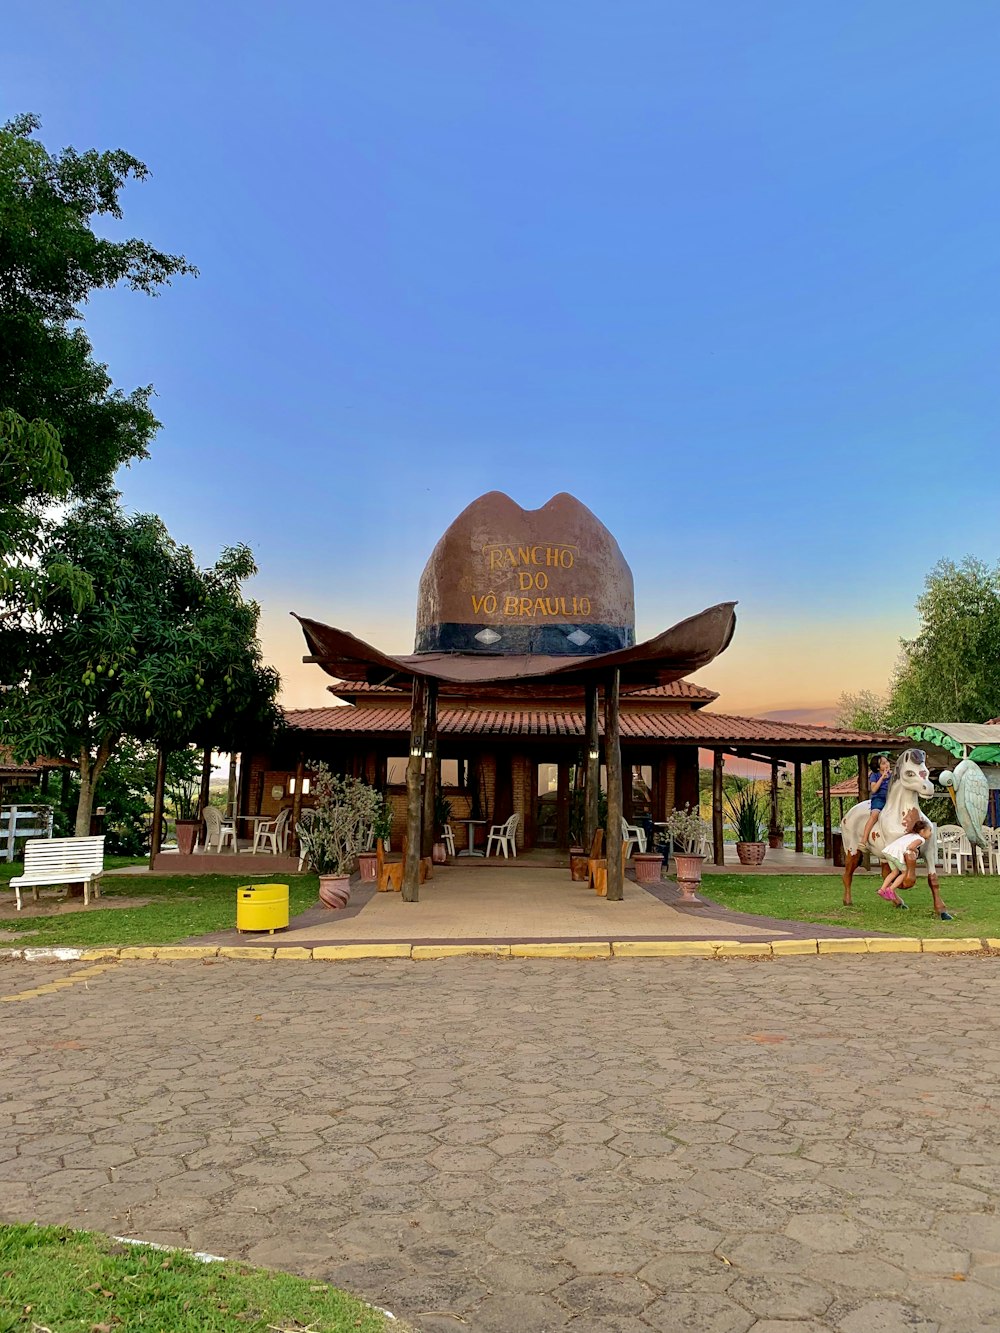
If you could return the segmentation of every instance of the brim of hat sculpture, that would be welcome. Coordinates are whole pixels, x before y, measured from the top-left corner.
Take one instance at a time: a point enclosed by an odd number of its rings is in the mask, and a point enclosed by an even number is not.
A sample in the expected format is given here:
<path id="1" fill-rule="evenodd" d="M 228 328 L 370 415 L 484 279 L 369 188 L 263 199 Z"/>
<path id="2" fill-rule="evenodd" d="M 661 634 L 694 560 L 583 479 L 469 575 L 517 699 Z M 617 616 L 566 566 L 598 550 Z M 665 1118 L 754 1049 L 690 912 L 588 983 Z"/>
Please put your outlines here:
<path id="1" fill-rule="evenodd" d="M 640 644 L 635 644 L 633 576 L 612 534 L 588 508 L 569 494 L 559 494 L 537 510 L 525 510 L 503 493 L 491 492 L 472 503 L 453 523 L 435 547 L 419 583 L 415 652 L 404 656 L 388 655 L 341 629 L 299 616 L 312 660 L 338 680 L 375 684 L 400 683 L 417 678 L 436 681 L 442 693 L 515 693 L 543 694 L 548 681 L 554 691 L 591 684 L 617 667 L 623 691 L 672 682 L 706 665 L 727 647 L 735 629 L 735 602 L 719 603 Z"/>

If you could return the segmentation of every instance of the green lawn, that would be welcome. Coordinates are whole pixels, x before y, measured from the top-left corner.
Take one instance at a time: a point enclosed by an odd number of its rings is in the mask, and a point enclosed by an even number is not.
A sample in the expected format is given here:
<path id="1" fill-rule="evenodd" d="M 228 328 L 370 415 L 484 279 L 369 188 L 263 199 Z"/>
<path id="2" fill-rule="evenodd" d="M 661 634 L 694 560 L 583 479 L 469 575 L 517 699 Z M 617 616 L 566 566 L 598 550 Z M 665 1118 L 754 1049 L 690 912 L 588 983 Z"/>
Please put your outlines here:
<path id="1" fill-rule="evenodd" d="M 236 889 L 242 884 L 273 881 L 276 876 L 248 876 L 206 875 L 196 876 L 143 874 L 104 876 L 100 900 L 92 900 L 88 909 L 45 918 L 8 919 L 0 922 L 0 929 L 14 931 L 23 936 L 25 946 L 151 945 L 177 943 L 190 937 L 235 927 Z M 318 901 L 318 879 L 313 875 L 292 875 L 278 879 L 289 884 L 291 916 L 301 913 Z M 118 897 L 152 899 L 148 904 L 133 908 L 102 908 L 101 903 Z M 41 889 L 42 898 L 56 890 Z"/>
<path id="2" fill-rule="evenodd" d="M 955 920 L 943 922 L 933 914 L 925 876 L 900 895 L 910 904 L 907 911 L 895 909 L 876 896 L 881 879 L 874 875 L 856 875 L 853 885 L 853 907 L 842 906 L 843 889 L 839 875 L 706 875 L 701 883 L 703 896 L 738 911 L 789 920 L 806 921 L 875 933 L 916 936 L 1000 938 L 1000 881 L 997 877 L 941 876 L 941 896 Z"/>
<path id="3" fill-rule="evenodd" d="M 61 1228 L 17 1225 L 0 1227 L 0 1333 L 30 1333 L 42 1329 L 56 1333 L 146 1329 L 154 1333 L 264 1333 L 270 1330 L 310 1329 L 310 1333 L 385 1333 L 389 1323 L 379 1312 L 327 1284 L 234 1263 L 204 1263 L 180 1251 L 166 1252 L 122 1244 L 104 1236 Z"/>

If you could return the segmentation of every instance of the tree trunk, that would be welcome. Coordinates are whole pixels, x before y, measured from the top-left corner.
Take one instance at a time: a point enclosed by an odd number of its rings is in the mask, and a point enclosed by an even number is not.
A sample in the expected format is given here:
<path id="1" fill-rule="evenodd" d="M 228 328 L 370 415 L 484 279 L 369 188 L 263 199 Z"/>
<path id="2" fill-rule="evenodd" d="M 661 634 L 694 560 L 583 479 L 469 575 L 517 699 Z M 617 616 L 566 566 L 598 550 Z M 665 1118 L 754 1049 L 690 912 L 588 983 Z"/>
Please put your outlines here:
<path id="1" fill-rule="evenodd" d="M 210 784 L 212 768 L 212 752 L 211 747 L 206 747 L 203 752 L 202 763 L 202 770 L 198 808 L 198 819 L 202 818 L 206 807 L 210 802 Z"/>
<path id="2" fill-rule="evenodd" d="M 821 762 L 822 786 L 822 798 L 824 859 L 833 859 L 832 834 L 831 789 L 830 762 L 828 758 L 823 758 Z"/>
<path id="3" fill-rule="evenodd" d="M 150 848 L 149 866 L 152 870 L 156 855 L 159 853 L 162 841 L 162 831 L 167 755 L 166 749 L 160 744 L 157 751 L 157 759 L 153 798 L 153 809 Z"/>

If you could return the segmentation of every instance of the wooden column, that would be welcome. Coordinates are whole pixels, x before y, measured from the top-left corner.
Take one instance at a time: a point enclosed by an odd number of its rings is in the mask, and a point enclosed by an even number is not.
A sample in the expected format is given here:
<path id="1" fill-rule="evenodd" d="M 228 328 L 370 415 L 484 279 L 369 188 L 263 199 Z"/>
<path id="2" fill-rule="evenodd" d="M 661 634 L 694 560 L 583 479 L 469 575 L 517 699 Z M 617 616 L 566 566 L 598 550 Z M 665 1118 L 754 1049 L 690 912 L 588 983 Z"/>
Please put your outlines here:
<path id="1" fill-rule="evenodd" d="M 426 687 L 423 678 L 414 678 L 411 697 L 411 728 L 410 747 L 406 773 L 406 795 L 407 799 L 406 828 L 407 843 L 402 888 L 402 900 L 410 902 L 419 901 L 419 867 L 421 851 L 422 828 L 421 776 L 424 736 L 423 732 L 426 714 Z"/>
<path id="2" fill-rule="evenodd" d="M 723 789 L 724 760 L 722 750 L 714 750 L 713 756 L 712 817 L 713 839 L 713 862 L 719 866 L 724 866 Z"/>
<path id="3" fill-rule="evenodd" d="M 824 859 L 832 859 L 833 854 L 832 841 L 831 788 L 830 773 L 830 762 L 828 758 L 823 758 L 821 762 L 822 786 L 823 830 Z"/>
<path id="4" fill-rule="evenodd" d="M 154 785 L 152 823 L 150 841 L 150 850 L 149 865 L 152 870 L 155 857 L 159 852 L 162 840 L 162 827 L 167 754 L 165 749 L 161 744 L 157 750 L 157 758 Z"/>
<path id="5" fill-rule="evenodd" d="M 859 752 L 857 756 L 858 771 L 857 778 L 858 797 L 859 801 L 867 800 L 871 799 L 867 778 L 867 757 L 863 752 Z"/>
<path id="6" fill-rule="evenodd" d="M 69 797 L 71 774 L 71 768 L 67 766 L 62 769 L 61 780 L 61 804 L 64 808 L 68 803 Z"/>
<path id="7" fill-rule="evenodd" d="M 556 839 L 557 847 L 561 850 L 568 850 L 570 842 L 569 830 L 570 822 L 570 805 L 569 762 L 561 761 L 558 766 L 557 773 L 557 808 Z"/>
<path id="8" fill-rule="evenodd" d="M 289 845 L 291 855 L 297 855 L 300 850 L 297 830 L 301 817 L 304 774 L 304 754 L 300 751 L 297 758 L 295 781 L 295 790 L 293 796 Z"/>
<path id="9" fill-rule="evenodd" d="M 590 851 L 598 825 L 600 778 L 599 725 L 599 687 L 595 685 L 586 685 L 586 711 L 585 752 L 586 772 L 584 806 L 583 843 L 585 850 Z"/>
<path id="10" fill-rule="evenodd" d="M 49 790 L 50 770 L 46 768 L 42 770 L 40 784 L 40 792 L 42 796 L 46 796 Z"/>
<path id="11" fill-rule="evenodd" d="M 237 752 L 230 752 L 226 813 L 227 817 L 234 817 L 236 813 L 237 758 Z"/>
<path id="12" fill-rule="evenodd" d="M 779 821 L 779 767 L 776 761 L 772 761 L 770 775 L 770 815 L 769 834 L 776 834 L 782 827 Z"/>
<path id="13" fill-rule="evenodd" d="M 616 668 L 610 673 L 605 693 L 605 742 L 607 781 L 607 818 L 606 841 L 607 865 L 607 897 L 609 901 L 621 901 L 624 895 L 624 876 L 621 856 L 623 804 L 619 711 L 620 671 Z"/>
<path id="14" fill-rule="evenodd" d="M 798 854 L 804 851 L 803 828 L 802 766 L 800 762 L 794 762 L 794 813 L 795 835 L 795 850 Z"/>
<path id="15" fill-rule="evenodd" d="M 198 819 L 202 818 L 204 810 L 210 802 L 210 785 L 212 766 L 212 752 L 211 747 L 205 747 L 202 758 L 202 768 L 198 809 Z"/>
<path id="16" fill-rule="evenodd" d="M 423 796 L 423 822 L 420 853 L 422 857 L 431 857 L 436 833 L 435 820 L 435 808 L 438 780 L 437 701 L 438 690 L 437 681 L 428 681 L 425 687 L 425 716 L 423 749 L 424 763 Z"/>

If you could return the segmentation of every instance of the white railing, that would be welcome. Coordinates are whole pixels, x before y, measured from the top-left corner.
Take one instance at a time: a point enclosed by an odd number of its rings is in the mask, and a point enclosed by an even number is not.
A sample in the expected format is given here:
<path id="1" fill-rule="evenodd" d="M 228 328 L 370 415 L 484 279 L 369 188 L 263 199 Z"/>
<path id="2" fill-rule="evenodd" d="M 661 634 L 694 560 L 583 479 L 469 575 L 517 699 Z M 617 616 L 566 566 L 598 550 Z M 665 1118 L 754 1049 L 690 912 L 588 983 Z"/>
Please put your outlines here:
<path id="1" fill-rule="evenodd" d="M 803 825 L 803 851 L 814 856 L 822 856 L 822 845 L 823 829 L 822 824 L 813 823 Z M 786 846 L 794 847 L 795 835 L 795 825 L 788 825 L 783 828 Z M 735 834 L 735 828 L 728 824 L 724 824 L 724 833 Z M 840 833 L 840 825 L 832 825 L 832 833 Z"/>
<path id="2" fill-rule="evenodd" d="M 47 805 L 0 805 L 0 861 L 11 862 L 15 859 L 15 849 L 18 841 L 28 838 L 42 837 L 47 838 L 52 836 L 53 822 L 52 807 Z"/>

